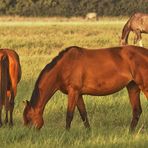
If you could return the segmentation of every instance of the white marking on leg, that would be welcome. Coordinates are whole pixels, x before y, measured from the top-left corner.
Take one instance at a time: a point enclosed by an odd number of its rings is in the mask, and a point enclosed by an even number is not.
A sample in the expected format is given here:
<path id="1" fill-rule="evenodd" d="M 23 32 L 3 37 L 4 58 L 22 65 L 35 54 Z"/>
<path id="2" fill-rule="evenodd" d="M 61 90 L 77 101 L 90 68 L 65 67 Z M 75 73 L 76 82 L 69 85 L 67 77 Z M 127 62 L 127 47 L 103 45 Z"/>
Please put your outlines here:
<path id="1" fill-rule="evenodd" d="M 142 40 L 139 41 L 139 46 L 143 47 Z"/>

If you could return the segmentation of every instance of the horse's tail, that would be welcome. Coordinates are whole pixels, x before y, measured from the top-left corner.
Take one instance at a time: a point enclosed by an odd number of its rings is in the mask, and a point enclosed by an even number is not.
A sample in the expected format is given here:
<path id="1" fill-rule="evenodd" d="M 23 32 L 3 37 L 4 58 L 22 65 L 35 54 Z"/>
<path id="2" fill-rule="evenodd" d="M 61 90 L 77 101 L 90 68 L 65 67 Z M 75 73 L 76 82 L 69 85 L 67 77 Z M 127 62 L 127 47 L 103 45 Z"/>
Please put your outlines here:
<path id="1" fill-rule="evenodd" d="M 8 59 L 7 55 L 2 55 L 0 63 L 0 105 L 4 104 L 6 100 L 7 95 L 7 91 L 8 79 L 9 74 L 8 67 L 9 66 Z"/>

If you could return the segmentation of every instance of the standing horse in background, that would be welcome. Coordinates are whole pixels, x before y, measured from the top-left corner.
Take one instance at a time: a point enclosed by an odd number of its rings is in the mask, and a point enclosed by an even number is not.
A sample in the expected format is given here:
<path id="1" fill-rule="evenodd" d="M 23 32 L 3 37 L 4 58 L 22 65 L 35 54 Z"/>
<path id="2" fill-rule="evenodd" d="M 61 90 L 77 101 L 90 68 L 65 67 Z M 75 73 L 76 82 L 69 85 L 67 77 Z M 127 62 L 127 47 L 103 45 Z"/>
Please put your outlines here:
<path id="1" fill-rule="evenodd" d="M 85 18 L 87 19 L 85 20 L 98 20 L 98 18 L 97 13 L 93 12 L 89 12 L 91 13 L 87 13 Z"/>
<path id="2" fill-rule="evenodd" d="M 2 52 L 6 54 L 8 58 L 9 64 L 9 79 L 7 87 L 7 101 L 6 106 L 7 104 L 6 111 L 6 115 L 5 122 L 7 125 L 8 121 L 8 112 L 10 112 L 10 118 L 9 125 L 12 126 L 13 124 L 13 113 L 14 105 L 14 101 L 17 91 L 17 85 L 19 82 L 21 78 L 21 67 L 19 57 L 17 53 L 13 50 L 9 49 L 0 49 L 0 52 Z"/>
<path id="3" fill-rule="evenodd" d="M 68 101 L 66 121 L 66 129 L 70 129 L 71 122 L 73 118 L 75 107 L 77 107 L 80 113 L 82 119 L 86 128 L 90 127 L 87 116 L 85 105 L 83 99 L 83 95 L 88 94 L 86 95 L 102 96 L 112 94 L 119 91 L 125 87 L 127 88 L 133 112 L 133 116 L 130 127 L 130 131 L 134 131 L 139 119 L 140 115 L 142 111 L 140 101 L 140 93 L 142 90 L 148 99 L 148 50 L 144 48 L 135 46 L 126 46 L 110 48 L 94 50 L 90 50 L 79 47 L 72 46 L 61 52 L 48 64 L 45 67 L 41 72 L 36 82 L 30 101 L 26 101 L 26 105 L 23 113 L 24 125 L 33 124 L 38 130 L 42 127 L 44 122 L 43 117 L 44 107 L 58 89 L 63 93 L 68 95 Z"/>
<path id="4" fill-rule="evenodd" d="M 7 95 L 7 89 L 9 81 L 9 64 L 7 55 L 3 52 L 0 52 L 0 128 L 2 125 L 2 107 L 5 106 L 6 111 L 7 109 L 8 100 Z"/>
<path id="5" fill-rule="evenodd" d="M 142 44 L 142 40 L 141 33 L 148 33 L 148 14 L 138 13 L 136 13 L 132 16 L 131 17 L 124 26 L 122 32 L 122 34 L 120 44 L 123 45 L 129 44 L 128 43 L 128 39 L 130 31 L 131 31 L 135 33 L 134 43 L 135 45 L 138 41 L 139 43 L 140 44 L 138 45 L 143 46 Z"/>

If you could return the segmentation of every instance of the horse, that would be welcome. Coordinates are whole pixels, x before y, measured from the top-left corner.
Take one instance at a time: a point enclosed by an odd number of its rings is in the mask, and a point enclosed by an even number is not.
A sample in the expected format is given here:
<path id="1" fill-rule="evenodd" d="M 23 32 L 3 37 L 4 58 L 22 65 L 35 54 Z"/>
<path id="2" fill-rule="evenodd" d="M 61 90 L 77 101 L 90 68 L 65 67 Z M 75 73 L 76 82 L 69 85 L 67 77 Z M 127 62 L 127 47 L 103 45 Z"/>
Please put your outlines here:
<path id="1" fill-rule="evenodd" d="M 134 40 L 134 44 L 138 44 L 136 43 L 139 42 L 139 45 L 142 46 L 143 46 L 142 42 L 142 38 L 141 33 L 148 33 L 148 14 L 140 13 L 135 13 L 135 14 L 131 16 L 129 20 L 127 21 L 122 30 L 122 34 L 120 42 L 121 45 L 127 45 L 128 43 L 128 39 L 130 31 L 134 32 L 135 34 Z"/>
<path id="2" fill-rule="evenodd" d="M 146 48 L 130 45 L 129 46 L 113 47 L 109 48 L 97 49 L 86 49 L 81 47 L 73 46 L 67 48 L 59 53 L 51 62 L 46 65 L 40 73 L 36 81 L 30 101 L 26 100 L 24 109 L 23 114 L 24 125 L 29 126 L 33 126 L 37 129 L 41 129 L 44 123 L 43 114 L 45 106 L 57 90 L 61 91 L 63 93 L 68 95 L 68 100 L 66 120 L 66 129 L 69 130 L 73 117 L 75 108 L 77 107 L 85 127 L 90 128 L 84 101 L 83 99 L 83 95 L 103 96 L 107 95 L 112 94 L 119 91 L 125 87 L 127 88 L 132 108 L 133 114 L 132 120 L 130 126 L 130 131 L 134 131 L 138 122 L 142 110 L 140 102 L 140 93 L 142 90 L 148 99 L 148 51 Z"/>
<path id="3" fill-rule="evenodd" d="M 17 85 L 19 82 L 21 78 L 21 67 L 20 63 L 19 56 L 14 50 L 8 49 L 0 49 L 0 54 L 1 52 L 4 53 L 6 56 L 7 54 L 8 60 L 8 69 L 9 75 L 7 83 L 7 92 L 6 97 L 7 95 L 7 101 L 5 105 L 6 106 L 5 108 L 6 112 L 5 123 L 6 125 L 8 122 L 9 121 L 9 124 L 11 126 L 13 126 L 13 115 L 14 105 L 14 101 L 17 91 Z M 8 114 L 10 111 L 10 120 L 9 120 L 8 119 Z M 2 126 L 2 121 L 1 124 Z"/>
<path id="4" fill-rule="evenodd" d="M 88 12 L 90 13 L 87 13 L 85 17 L 87 21 L 88 20 L 98 20 L 98 18 L 97 13 L 93 12 Z"/>

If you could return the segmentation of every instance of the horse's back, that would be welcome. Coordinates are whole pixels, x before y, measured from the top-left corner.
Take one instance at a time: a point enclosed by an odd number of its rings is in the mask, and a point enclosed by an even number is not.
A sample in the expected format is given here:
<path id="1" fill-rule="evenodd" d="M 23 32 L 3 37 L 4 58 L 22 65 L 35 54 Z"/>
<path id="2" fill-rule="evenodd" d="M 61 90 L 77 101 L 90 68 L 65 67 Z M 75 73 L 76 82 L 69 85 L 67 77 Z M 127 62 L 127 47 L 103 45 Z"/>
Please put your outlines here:
<path id="1" fill-rule="evenodd" d="M 77 48 L 72 48 L 67 55 L 63 61 L 61 65 L 65 65 L 62 68 L 62 72 L 61 70 L 59 74 L 60 76 L 62 81 L 61 86 L 67 86 L 65 87 L 72 86 L 79 89 L 80 89 L 81 92 L 85 94 L 85 93 L 95 95 L 95 94 L 99 94 L 103 95 L 107 93 L 108 94 L 115 92 L 125 86 L 127 83 L 131 78 L 130 72 L 128 70 L 128 66 L 127 62 L 123 59 L 122 54 L 122 47 L 118 47 L 112 48 L 93 50 L 76 47 Z M 116 86 L 114 82 L 119 82 L 118 86 L 117 84 Z"/>
<path id="2" fill-rule="evenodd" d="M 140 13 L 135 13 L 130 19 L 129 21 L 130 25 L 130 26 L 133 31 L 137 29 L 141 31 L 142 32 L 148 32 L 148 14 Z"/>
<path id="3" fill-rule="evenodd" d="M 148 51 L 147 49 L 135 46 L 124 46 L 122 47 L 116 47 L 103 49 L 91 50 L 78 47 L 73 47 L 67 54 L 63 59 L 62 63 L 60 64 L 65 66 L 63 67 L 62 65 L 62 70 L 59 73 L 60 76 L 62 81 L 62 86 L 73 86 L 76 88 L 80 88 L 83 93 L 94 94 L 98 93 L 99 94 L 109 94 L 117 91 L 126 86 L 129 82 L 133 80 L 133 74 L 135 75 L 139 72 L 138 67 L 137 65 L 141 64 L 141 67 L 148 67 Z M 141 69 L 140 67 L 140 71 L 144 71 Z"/>

